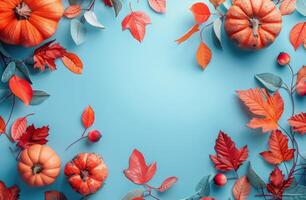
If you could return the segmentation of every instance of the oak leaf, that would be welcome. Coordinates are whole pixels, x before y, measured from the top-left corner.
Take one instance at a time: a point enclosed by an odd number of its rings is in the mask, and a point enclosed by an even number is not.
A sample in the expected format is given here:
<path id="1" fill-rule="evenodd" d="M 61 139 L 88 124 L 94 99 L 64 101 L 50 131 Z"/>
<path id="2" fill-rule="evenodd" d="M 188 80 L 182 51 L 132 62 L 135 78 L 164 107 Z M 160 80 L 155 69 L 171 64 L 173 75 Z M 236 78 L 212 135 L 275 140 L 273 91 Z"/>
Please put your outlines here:
<path id="1" fill-rule="evenodd" d="M 236 181 L 233 187 L 233 191 L 234 199 L 237 200 L 247 200 L 251 190 L 251 186 L 246 176 L 243 176 L 237 180 Z"/>
<path id="2" fill-rule="evenodd" d="M 304 112 L 297 114 L 291 117 L 288 121 L 290 125 L 291 126 L 293 127 L 293 131 L 296 132 L 297 132 L 303 135 L 306 133 L 306 113 L 302 113 Z"/>

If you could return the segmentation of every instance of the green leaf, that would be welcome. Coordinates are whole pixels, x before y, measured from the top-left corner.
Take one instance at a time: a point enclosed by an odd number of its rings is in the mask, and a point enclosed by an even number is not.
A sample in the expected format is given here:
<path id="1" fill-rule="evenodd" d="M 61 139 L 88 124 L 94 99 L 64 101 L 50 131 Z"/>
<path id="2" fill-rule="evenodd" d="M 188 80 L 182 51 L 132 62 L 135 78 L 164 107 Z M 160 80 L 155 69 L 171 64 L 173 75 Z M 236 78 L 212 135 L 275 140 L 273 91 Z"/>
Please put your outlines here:
<path id="1" fill-rule="evenodd" d="M 304 16 L 306 16 L 306 0 L 298 0 L 296 4 L 296 10 L 301 14 Z"/>
<path id="2" fill-rule="evenodd" d="M 142 190 L 134 190 L 132 191 L 131 191 L 124 196 L 122 200 L 133 200 L 133 198 L 139 197 L 143 197 L 144 195 L 144 191 Z"/>
<path id="3" fill-rule="evenodd" d="M 122 8 L 122 4 L 120 0 L 111 0 L 114 10 L 116 18 L 120 12 Z"/>
<path id="4" fill-rule="evenodd" d="M 9 53 L 5 50 L 2 43 L 0 41 L 0 52 L 6 57 L 11 57 Z"/>
<path id="5" fill-rule="evenodd" d="M 296 186 L 288 188 L 289 189 L 286 189 L 283 195 L 283 200 L 306 200 L 306 186 L 300 185 L 296 185 Z"/>
<path id="6" fill-rule="evenodd" d="M 200 197 L 204 197 L 209 196 L 210 192 L 210 179 L 211 175 L 207 175 L 209 176 L 204 176 L 199 182 L 196 187 L 195 190 L 199 195 Z"/>
<path id="7" fill-rule="evenodd" d="M 257 175 L 257 174 L 253 169 L 251 165 L 251 163 L 249 163 L 249 164 L 246 175 L 250 183 L 255 189 L 260 190 L 264 189 L 266 186 L 265 182 L 263 181 L 259 175 Z"/>
<path id="8" fill-rule="evenodd" d="M 222 20 L 219 18 L 217 18 L 213 23 L 213 38 L 216 44 L 216 46 L 222 48 Z"/>
<path id="9" fill-rule="evenodd" d="M 70 5 L 82 4 L 83 1 L 81 0 L 68 0 Z"/>
<path id="10" fill-rule="evenodd" d="M 21 61 L 22 62 L 16 62 L 16 66 L 18 71 L 20 71 L 27 81 L 31 83 L 32 85 L 31 77 L 30 79 L 30 74 L 28 68 L 25 64 L 25 63 Z"/>
<path id="11" fill-rule="evenodd" d="M 4 83 L 8 82 L 10 78 L 14 75 L 16 70 L 16 66 L 15 62 L 10 62 L 5 69 L 2 75 L 1 81 Z"/>
<path id="12" fill-rule="evenodd" d="M 273 92 L 274 92 L 279 89 L 282 85 L 283 83 L 282 79 L 278 76 L 271 73 L 261 73 L 263 74 L 259 74 L 255 75 L 255 78 L 267 89 Z"/>
<path id="13" fill-rule="evenodd" d="M 71 19 L 71 34 L 72 38 L 75 43 L 75 44 L 79 45 L 83 43 L 85 40 L 87 32 L 87 30 L 84 24 L 82 23 L 77 19 L 73 19 L 72 21 Z"/>
<path id="14" fill-rule="evenodd" d="M 103 29 L 105 28 L 98 20 L 95 13 L 92 11 L 87 11 L 84 13 L 84 17 L 87 22 L 92 26 L 98 28 Z"/>
<path id="15" fill-rule="evenodd" d="M 43 91 L 38 90 L 34 90 L 33 92 L 33 96 L 31 101 L 30 104 L 31 105 L 38 105 L 42 103 L 51 96 L 47 93 Z"/>

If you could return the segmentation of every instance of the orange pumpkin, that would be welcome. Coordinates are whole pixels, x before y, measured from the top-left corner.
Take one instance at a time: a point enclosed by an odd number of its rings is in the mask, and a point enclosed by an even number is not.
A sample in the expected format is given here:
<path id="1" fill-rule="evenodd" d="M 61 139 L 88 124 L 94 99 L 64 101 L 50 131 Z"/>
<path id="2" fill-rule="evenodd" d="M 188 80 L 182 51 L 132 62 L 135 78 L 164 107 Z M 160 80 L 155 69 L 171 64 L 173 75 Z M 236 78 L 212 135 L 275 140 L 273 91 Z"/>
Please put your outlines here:
<path id="1" fill-rule="evenodd" d="M 22 45 L 27 47 L 34 46 L 40 44 L 44 40 L 52 36 L 55 32 L 58 26 L 58 22 L 61 18 L 63 14 L 64 9 L 61 0 L 0 0 L 0 40 L 9 44 Z"/>
<path id="2" fill-rule="evenodd" d="M 26 149 L 22 151 L 20 159 L 18 163 L 18 170 L 22 178 L 28 185 L 37 187 L 49 185 L 53 183 L 56 179 L 60 173 L 61 162 L 59 157 L 51 148 L 46 145 L 35 144 Z"/>
<path id="3" fill-rule="evenodd" d="M 243 48 L 252 49 L 260 49 L 272 44 L 280 32 L 282 27 L 282 18 L 281 14 L 279 10 L 271 0 L 235 0 L 233 5 L 228 11 L 226 15 L 225 22 L 225 29 L 230 39 L 231 39 L 237 43 L 239 47 Z"/>
<path id="4" fill-rule="evenodd" d="M 101 157 L 96 154 L 92 153 L 80 153 L 70 162 L 66 164 L 64 172 L 68 179 L 69 183 L 73 189 L 81 194 L 81 195 L 86 196 L 94 193 L 101 188 L 105 180 L 108 176 L 108 170 L 106 165 Z"/>

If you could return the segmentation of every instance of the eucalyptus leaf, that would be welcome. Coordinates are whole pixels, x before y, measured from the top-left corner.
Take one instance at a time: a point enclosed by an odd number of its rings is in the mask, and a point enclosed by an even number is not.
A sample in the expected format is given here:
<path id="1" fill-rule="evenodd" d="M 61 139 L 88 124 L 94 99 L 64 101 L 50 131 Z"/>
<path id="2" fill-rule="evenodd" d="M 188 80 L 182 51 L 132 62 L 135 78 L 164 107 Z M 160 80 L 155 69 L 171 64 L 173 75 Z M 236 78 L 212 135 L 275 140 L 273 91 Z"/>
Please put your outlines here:
<path id="1" fill-rule="evenodd" d="M 257 174 L 253 169 L 251 165 L 251 163 L 249 163 L 249 164 L 246 175 L 250 183 L 255 189 L 260 190 L 264 189 L 266 186 L 265 182 L 263 181 L 259 175 L 257 175 Z"/>
<path id="2" fill-rule="evenodd" d="M 296 3 L 296 10 L 301 14 L 304 16 L 306 16 L 306 0 L 298 0 Z"/>
<path id="3" fill-rule="evenodd" d="M 15 62 L 10 62 L 5 69 L 2 75 L 1 81 L 4 83 L 8 82 L 10 78 L 14 75 L 16 70 L 16 66 Z"/>
<path id="4" fill-rule="evenodd" d="M 114 10 L 116 18 L 120 12 L 122 8 L 122 4 L 120 0 L 110 0 L 112 3 Z"/>
<path id="5" fill-rule="evenodd" d="M 222 20 L 219 18 L 217 18 L 213 23 L 213 38 L 215 42 L 218 47 L 222 48 Z"/>
<path id="6" fill-rule="evenodd" d="M 33 92 L 33 96 L 31 101 L 30 104 L 33 105 L 38 105 L 44 102 L 46 99 L 50 97 L 51 96 L 47 93 L 43 91 L 38 90 L 34 90 Z"/>
<path id="7" fill-rule="evenodd" d="M 306 200 L 306 186 L 302 185 L 297 185 L 292 187 L 291 187 L 285 190 L 284 194 L 283 195 L 283 200 Z"/>
<path id="8" fill-rule="evenodd" d="M 71 5 L 82 4 L 83 0 L 68 0 L 69 4 Z"/>
<path id="9" fill-rule="evenodd" d="M 3 45 L 0 41 L 0 52 L 6 57 L 11 57 L 9 53 L 7 52 L 3 46 Z"/>
<path id="10" fill-rule="evenodd" d="M 142 190 L 135 190 L 128 192 L 123 198 L 122 200 L 132 200 L 137 197 L 143 197 L 144 195 L 144 191 Z"/>
<path id="11" fill-rule="evenodd" d="M 209 174 L 208 176 L 204 176 L 199 182 L 196 187 L 195 190 L 201 198 L 202 197 L 209 196 L 210 192 L 210 177 L 211 177 Z"/>
<path id="12" fill-rule="evenodd" d="M 17 70 L 21 72 L 22 74 L 26 79 L 26 80 L 32 84 L 31 77 L 30 79 L 30 74 L 28 68 L 25 64 L 24 62 L 17 62 L 16 64 Z"/>
<path id="13" fill-rule="evenodd" d="M 84 24 L 82 23 L 77 19 L 73 19 L 72 21 L 71 19 L 71 34 L 72 38 L 75 43 L 75 44 L 79 45 L 83 43 L 84 42 L 86 38 L 87 30 Z"/>
<path id="14" fill-rule="evenodd" d="M 87 11 L 84 13 L 84 17 L 85 19 L 90 25 L 95 27 L 98 28 L 102 29 L 105 28 L 98 20 L 96 14 L 92 11 Z"/>
<path id="15" fill-rule="evenodd" d="M 282 79 L 278 76 L 271 73 L 261 73 L 263 74 L 259 74 L 255 75 L 255 78 L 267 89 L 273 92 L 274 92 L 279 89 L 282 85 L 283 83 Z"/>

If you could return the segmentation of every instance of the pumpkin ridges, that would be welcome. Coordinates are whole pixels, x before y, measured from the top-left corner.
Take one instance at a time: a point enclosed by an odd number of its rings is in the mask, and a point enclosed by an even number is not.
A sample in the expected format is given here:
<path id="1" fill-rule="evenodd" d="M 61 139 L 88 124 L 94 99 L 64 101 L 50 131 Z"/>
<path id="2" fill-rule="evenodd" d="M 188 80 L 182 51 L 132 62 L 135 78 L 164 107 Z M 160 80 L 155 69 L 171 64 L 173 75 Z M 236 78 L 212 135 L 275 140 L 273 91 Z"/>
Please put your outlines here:
<path id="1" fill-rule="evenodd" d="M 57 4 L 56 7 L 58 8 L 54 9 L 54 3 L 50 4 L 33 11 L 32 14 L 33 15 L 38 15 L 42 17 L 48 18 L 49 19 L 58 20 L 62 17 L 64 12 L 64 8 L 61 4 Z"/>
<path id="2" fill-rule="evenodd" d="M 241 8 L 241 9 L 247 16 L 251 18 L 253 15 L 251 4 L 249 0 L 238 0 L 235 5 Z"/>
<path id="3" fill-rule="evenodd" d="M 57 23 L 50 19 L 44 18 L 37 15 L 33 15 L 29 20 L 30 23 L 35 26 L 37 30 L 41 33 L 43 38 L 47 38 L 53 35 L 54 34 L 57 27 Z M 42 26 L 39 26 L 40 25 Z"/>
<path id="4" fill-rule="evenodd" d="M 233 34 L 234 34 L 243 30 L 244 29 L 249 28 L 249 22 L 246 20 L 243 20 L 243 21 L 239 19 L 237 20 L 235 19 L 229 19 L 226 24 L 226 25 L 230 27 L 226 30 L 228 30 L 228 33 Z M 238 20 L 241 21 L 241 22 L 239 25 L 237 22 L 235 24 L 235 21 L 238 21 Z M 244 24 L 242 23 L 244 21 L 246 23 Z"/>

